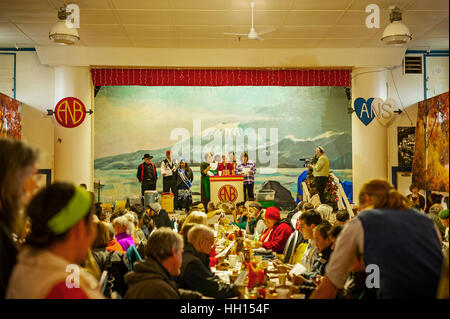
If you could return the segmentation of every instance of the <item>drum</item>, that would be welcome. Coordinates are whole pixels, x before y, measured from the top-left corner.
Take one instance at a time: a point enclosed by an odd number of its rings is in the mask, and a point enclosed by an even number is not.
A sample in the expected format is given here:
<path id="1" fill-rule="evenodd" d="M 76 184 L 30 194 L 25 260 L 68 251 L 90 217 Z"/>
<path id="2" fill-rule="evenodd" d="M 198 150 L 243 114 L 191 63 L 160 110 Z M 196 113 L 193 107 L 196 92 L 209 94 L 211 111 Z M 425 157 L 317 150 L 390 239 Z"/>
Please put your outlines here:
<path id="1" fill-rule="evenodd" d="M 161 206 L 167 213 L 171 213 L 174 212 L 174 194 L 172 193 L 162 193 L 161 196 Z"/>

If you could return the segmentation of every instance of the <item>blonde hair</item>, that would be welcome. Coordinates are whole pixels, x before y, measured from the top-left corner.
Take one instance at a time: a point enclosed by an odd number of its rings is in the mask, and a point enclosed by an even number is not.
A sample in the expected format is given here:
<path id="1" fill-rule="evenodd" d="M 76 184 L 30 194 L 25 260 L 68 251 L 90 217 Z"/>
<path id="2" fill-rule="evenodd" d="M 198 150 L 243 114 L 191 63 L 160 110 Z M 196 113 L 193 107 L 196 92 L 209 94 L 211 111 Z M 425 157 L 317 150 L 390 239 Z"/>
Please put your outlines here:
<path id="1" fill-rule="evenodd" d="M 194 211 L 188 215 L 185 220 L 183 224 L 193 223 L 196 224 L 201 224 L 206 225 L 207 220 L 207 216 L 204 212 L 198 211 Z"/>
<path id="2" fill-rule="evenodd" d="M 381 179 L 372 179 L 365 183 L 362 187 L 359 194 L 359 201 L 360 203 L 364 202 L 364 195 L 367 194 L 371 199 L 371 203 L 370 203 L 373 208 L 389 208 L 393 209 L 406 210 L 410 208 L 410 204 L 407 198 L 396 190 L 392 184 L 385 180 Z"/>

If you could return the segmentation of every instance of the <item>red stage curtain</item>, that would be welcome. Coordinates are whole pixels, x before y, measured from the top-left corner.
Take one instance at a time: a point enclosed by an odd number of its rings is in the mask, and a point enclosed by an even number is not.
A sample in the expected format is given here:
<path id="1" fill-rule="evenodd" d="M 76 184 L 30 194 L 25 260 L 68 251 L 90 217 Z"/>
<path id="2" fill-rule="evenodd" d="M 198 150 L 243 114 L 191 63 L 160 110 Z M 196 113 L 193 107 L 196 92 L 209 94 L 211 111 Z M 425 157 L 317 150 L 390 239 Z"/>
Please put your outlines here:
<path id="1" fill-rule="evenodd" d="M 154 86 L 351 86 L 350 70 L 346 69 L 300 70 L 237 70 L 205 69 L 98 69 L 92 69 L 92 78 L 95 86 L 114 86 L 131 85 Z"/>

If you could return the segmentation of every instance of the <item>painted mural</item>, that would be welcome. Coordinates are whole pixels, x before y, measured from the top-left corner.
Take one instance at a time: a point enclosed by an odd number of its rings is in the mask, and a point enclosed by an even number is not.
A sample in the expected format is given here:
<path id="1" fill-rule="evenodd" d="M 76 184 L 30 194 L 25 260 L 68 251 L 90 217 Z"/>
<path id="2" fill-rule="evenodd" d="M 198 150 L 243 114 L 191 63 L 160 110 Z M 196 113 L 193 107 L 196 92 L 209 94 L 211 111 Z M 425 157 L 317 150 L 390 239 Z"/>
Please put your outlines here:
<path id="1" fill-rule="evenodd" d="M 7 137 L 15 139 L 21 139 L 21 116 L 20 112 L 21 102 L 15 99 L 4 94 L 0 93 L 0 138 Z"/>
<path id="2" fill-rule="evenodd" d="M 417 184 L 420 189 L 434 191 L 449 192 L 449 92 L 447 92 L 426 100 L 419 102 L 417 124 L 416 129 L 415 146 L 413 164 L 413 183 Z"/>
<path id="3" fill-rule="evenodd" d="M 176 160 L 185 158 L 194 171 L 193 196 L 200 193 L 200 178 L 199 165 L 205 153 L 210 152 L 216 155 L 227 154 L 234 150 L 238 161 L 243 151 L 248 152 L 250 160 L 256 163 L 258 170 L 255 179 L 255 191 L 267 180 L 277 180 L 296 197 L 298 176 L 305 170 L 303 158 L 311 158 L 317 145 L 323 145 L 330 160 L 330 167 L 342 181 L 351 181 L 352 156 L 351 133 L 351 117 L 346 111 L 348 100 L 343 87 L 308 87 L 246 86 L 214 87 L 156 86 L 105 86 L 100 89 L 95 98 L 95 125 L 94 156 L 95 182 L 104 185 L 101 190 L 101 201 L 108 202 L 140 194 L 140 186 L 136 178 L 136 171 L 144 153 L 150 153 L 158 168 L 165 157 L 166 150 L 171 149 Z M 162 177 L 157 184 L 157 190 L 162 191 Z"/>

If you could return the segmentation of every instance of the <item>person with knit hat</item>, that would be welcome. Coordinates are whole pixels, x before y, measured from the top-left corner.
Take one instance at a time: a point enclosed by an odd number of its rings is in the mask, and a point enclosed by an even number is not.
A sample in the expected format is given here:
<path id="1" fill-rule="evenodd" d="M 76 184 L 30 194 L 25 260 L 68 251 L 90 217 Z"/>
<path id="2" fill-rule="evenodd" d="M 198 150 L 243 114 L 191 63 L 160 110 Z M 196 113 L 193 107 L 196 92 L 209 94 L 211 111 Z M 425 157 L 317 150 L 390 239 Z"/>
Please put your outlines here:
<path id="1" fill-rule="evenodd" d="M 154 222 L 156 226 L 156 228 L 165 227 L 173 228 L 168 213 L 164 210 L 158 202 L 154 202 L 147 205 L 147 213 Z"/>
<path id="2" fill-rule="evenodd" d="M 286 242 L 293 230 L 289 222 L 285 219 L 281 219 L 280 212 L 277 207 L 268 207 L 265 213 L 264 221 L 267 228 L 261 235 L 260 240 L 261 245 L 263 248 L 271 250 L 279 254 L 283 253 Z"/>
<path id="3" fill-rule="evenodd" d="M 31 220 L 31 232 L 27 238 L 25 246 L 20 252 L 10 278 L 6 298 L 17 299 L 103 299 L 97 279 L 79 265 L 85 261 L 96 235 L 96 231 L 93 220 L 94 206 L 94 199 L 92 195 L 81 187 L 72 184 L 59 182 L 41 189 L 29 204 L 26 212 Z"/>

